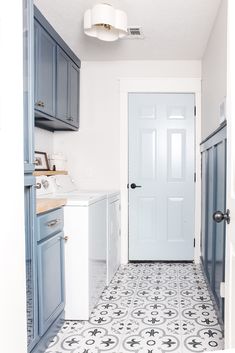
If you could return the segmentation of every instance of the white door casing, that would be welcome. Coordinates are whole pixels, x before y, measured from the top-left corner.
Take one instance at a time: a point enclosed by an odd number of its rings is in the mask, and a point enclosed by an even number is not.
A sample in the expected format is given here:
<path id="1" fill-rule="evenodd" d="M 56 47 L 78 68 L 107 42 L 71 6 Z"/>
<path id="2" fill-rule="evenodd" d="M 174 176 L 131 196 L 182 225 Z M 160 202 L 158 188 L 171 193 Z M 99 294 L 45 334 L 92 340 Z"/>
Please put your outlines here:
<path id="1" fill-rule="evenodd" d="M 194 252 L 194 259 L 197 264 L 200 260 L 200 242 L 201 194 L 201 182 L 200 178 L 201 172 L 201 158 L 200 153 L 201 131 L 201 79 L 197 78 L 120 78 L 120 156 L 121 206 L 121 260 L 122 264 L 126 264 L 129 260 L 128 255 L 128 191 L 127 187 L 128 181 L 128 93 L 141 93 L 145 92 L 160 93 L 193 93 L 195 96 L 195 103 L 197 112 L 195 122 L 195 169 L 198 177 L 195 186 L 195 234 L 196 244 Z"/>
<path id="2" fill-rule="evenodd" d="M 235 348 L 235 268 L 235 0 L 228 0 L 228 18 L 227 63 L 227 201 L 227 207 L 230 211 L 231 219 L 231 223 L 227 225 L 226 236 L 226 252 L 225 275 L 225 344 L 226 348 Z"/>
<path id="3" fill-rule="evenodd" d="M 194 197 L 195 184 L 194 179 L 195 160 L 194 127 L 195 119 L 194 114 L 195 94 L 187 93 L 129 93 L 129 100 L 129 260 L 174 261 L 180 261 L 193 260 L 194 252 L 194 210 L 195 206 Z M 133 184 L 140 184 L 133 189 Z"/>

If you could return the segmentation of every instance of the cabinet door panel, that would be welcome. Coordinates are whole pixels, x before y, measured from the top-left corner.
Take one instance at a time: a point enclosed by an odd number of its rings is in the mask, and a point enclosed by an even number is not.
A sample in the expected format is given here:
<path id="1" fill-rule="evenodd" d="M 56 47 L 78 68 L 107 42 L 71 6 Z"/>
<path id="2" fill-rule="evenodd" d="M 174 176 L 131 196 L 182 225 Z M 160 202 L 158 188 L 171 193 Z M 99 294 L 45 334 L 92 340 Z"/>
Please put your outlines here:
<path id="1" fill-rule="evenodd" d="M 38 245 L 38 278 L 39 300 L 39 334 L 43 335 L 45 332 L 58 316 L 64 308 L 64 246 L 63 233 L 61 232 L 48 240 Z"/>
<path id="2" fill-rule="evenodd" d="M 64 52 L 58 46 L 57 49 L 57 95 L 56 100 L 57 110 L 56 108 L 57 117 L 62 120 L 67 120 L 68 118 L 68 108 L 69 102 L 68 91 L 69 81 L 68 83 L 69 77 L 69 68 L 70 60 Z"/>
<path id="3" fill-rule="evenodd" d="M 213 147 L 208 150 L 208 184 L 207 189 L 208 195 L 207 193 L 208 201 L 207 199 L 208 204 L 208 208 L 207 223 L 208 221 L 207 230 L 207 256 L 206 254 L 207 262 L 207 273 L 209 281 L 210 282 L 212 287 L 214 287 L 214 246 L 215 248 L 214 240 L 215 226 L 215 222 L 213 222 L 212 216 L 215 211 L 215 175 L 214 170 L 215 156 L 215 152 L 214 147 Z"/>
<path id="4" fill-rule="evenodd" d="M 226 128 L 224 127 L 203 143 L 201 148 L 202 152 L 202 236 L 201 240 L 202 250 L 202 258 L 205 271 L 208 278 L 209 284 L 217 303 L 221 318 L 223 319 L 224 311 L 224 300 L 220 294 L 220 286 L 225 277 L 225 248 L 226 226 L 225 222 L 216 223 L 213 219 L 214 212 L 219 211 L 226 212 Z"/>
<path id="5" fill-rule="evenodd" d="M 24 169 L 25 173 L 32 173 L 34 170 L 34 163 L 33 165 L 34 157 L 34 102 L 34 92 L 33 67 L 34 63 L 33 62 L 34 58 L 33 51 L 33 36 L 34 32 L 33 17 L 33 6 L 32 2 L 28 0 L 23 0 L 24 11 L 25 15 L 23 21 L 24 28 L 23 35 L 23 75 L 24 105 Z"/>
<path id="6" fill-rule="evenodd" d="M 80 72 L 78 67 L 72 63 L 71 62 L 70 69 L 70 88 L 69 86 L 70 104 L 69 115 L 68 119 L 71 125 L 73 125 L 77 127 L 79 126 L 79 88 L 80 76 Z"/>
<path id="7" fill-rule="evenodd" d="M 36 78 L 35 87 L 35 109 L 36 109 L 51 116 L 55 116 L 55 79 L 56 57 L 56 44 L 55 42 L 40 25 L 36 21 L 35 26 L 35 42 L 36 46 L 35 51 L 35 80 Z"/>
<path id="8" fill-rule="evenodd" d="M 221 223 L 215 224 L 215 228 L 214 239 L 215 243 L 214 264 L 214 288 L 213 288 L 215 296 L 219 309 L 223 315 L 223 304 L 224 300 L 220 295 L 220 286 L 221 282 L 224 282 L 225 256 L 225 240 L 226 226 L 225 221 Z M 215 210 L 222 210 L 222 212 L 226 212 L 226 141 L 222 141 L 216 145 L 216 158 L 215 173 L 216 177 L 215 186 L 216 195 Z"/>
<path id="9" fill-rule="evenodd" d="M 208 179 L 207 181 L 208 175 L 208 170 L 207 172 L 208 166 L 208 152 L 206 151 L 201 155 L 202 161 L 202 199 L 201 218 L 201 222 L 202 226 L 201 233 L 201 250 L 202 258 L 205 268 L 207 268 L 207 240 L 208 220 L 208 216 L 207 212 L 208 208 L 208 199 L 207 195 L 208 187 Z"/>
<path id="10" fill-rule="evenodd" d="M 35 190 L 34 186 L 35 182 L 35 177 L 27 175 L 25 178 L 24 184 L 25 222 L 25 244 L 26 278 L 26 292 L 27 300 L 26 304 L 27 310 L 27 327 L 28 349 L 30 350 L 37 343 L 38 339 L 38 311 L 37 288 L 36 253 L 36 245 L 34 231 L 35 233 Z"/>

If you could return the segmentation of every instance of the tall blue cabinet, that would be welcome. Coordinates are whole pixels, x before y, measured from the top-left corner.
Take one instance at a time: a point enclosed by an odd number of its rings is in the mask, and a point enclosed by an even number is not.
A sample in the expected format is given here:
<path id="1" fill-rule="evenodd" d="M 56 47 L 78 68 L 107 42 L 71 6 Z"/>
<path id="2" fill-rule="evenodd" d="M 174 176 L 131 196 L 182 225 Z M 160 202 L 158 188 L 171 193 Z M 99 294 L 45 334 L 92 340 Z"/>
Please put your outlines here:
<path id="1" fill-rule="evenodd" d="M 35 210 L 35 177 L 33 176 L 34 166 L 34 117 L 33 102 L 34 102 L 33 71 L 33 4 L 31 0 L 23 0 L 24 15 L 23 24 L 23 53 L 24 65 L 23 69 L 24 75 L 24 149 L 24 170 L 25 218 L 25 238 L 26 260 L 25 266 L 26 272 L 27 311 L 28 350 L 31 350 L 39 340 L 38 333 L 38 323 L 36 319 L 38 315 L 37 288 L 37 271 L 36 256 L 35 227 L 36 223 Z"/>
<path id="2" fill-rule="evenodd" d="M 216 223 L 215 214 L 219 211 L 226 215 L 226 141 L 226 126 L 224 125 L 210 136 L 201 144 L 202 164 L 202 231 L 201 248 L 203 266 L 211 289 L 214 295 L 221 318 L 223 319 L 224 313 L 224 300 L 221 296 L 220 289 L 221 283 L 224 283 L 225 273 L 225 252 L 226 230 L 226 222 L 223 218 Z"/>

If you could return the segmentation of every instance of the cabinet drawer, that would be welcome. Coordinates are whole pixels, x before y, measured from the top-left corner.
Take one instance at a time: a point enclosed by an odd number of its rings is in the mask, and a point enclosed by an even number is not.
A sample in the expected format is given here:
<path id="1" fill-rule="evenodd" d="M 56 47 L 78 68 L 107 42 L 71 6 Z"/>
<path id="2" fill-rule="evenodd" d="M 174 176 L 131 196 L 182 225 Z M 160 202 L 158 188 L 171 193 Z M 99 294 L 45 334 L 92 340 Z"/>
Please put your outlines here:
<path id="1" fill-rule="evenodd" d="M 61 207 L 60 209 L 54 210 L 42 215 L 38 216 L 38 231 L 37 240 L 39 241 L 48 237 L 53 234 L 63 230 L 63 226 L 64 222 L 63 217 L 63 210 Z"/>

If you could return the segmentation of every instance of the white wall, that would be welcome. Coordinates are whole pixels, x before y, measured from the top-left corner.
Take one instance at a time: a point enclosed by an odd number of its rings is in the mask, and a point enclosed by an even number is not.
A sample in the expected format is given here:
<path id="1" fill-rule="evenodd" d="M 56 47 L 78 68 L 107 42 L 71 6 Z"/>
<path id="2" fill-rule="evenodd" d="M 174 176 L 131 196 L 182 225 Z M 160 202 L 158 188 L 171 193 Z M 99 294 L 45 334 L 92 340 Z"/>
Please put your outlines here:
<path id="1" fill-rule="evenodd" d="M 53 135 L 55 135 L 51 132 L 40 128 L 35 127 L 35 150 L 38 151 L 45 152 L 49 154 L 51 154 L 53 151 Z"/>
<path id="2" fill-rule="evenodd" d="M 1 2 L 0 21 L 0 41 L 1 53 L 6 53 L 0 56 L 0 133 L 1 168 L 0 180 L 1 188 L 1 202 L 0 206 L 1 228 L 0 239 L 1 237 L 0 252 L 0 301 L 1 305 L 0 318 L 0 351 L 6 353 L 18 352 L 23 353 L 27 353 L 26 328 L 26 292 L 25 269 L 25 246 L 24 223 L 24 206 L 23 133 L 23 51 L 23 34 L 22 22 L 23 14 L 22 2 L 18 0 L 9 1 Z"/>
<path id="3" fill-rule="evenodd" d="M 82 188 L 96 188 L 111 189 L 120 187 L 120 118 L 119 107 L 120 103 L 119 90 L 119 77 L 188 77 L 201 78 L 201 66 L 200 61 L 125 61 L 115 62 L 111 62 L 83 62 L 81 73 L 81 126 L 79 132 L 58 132 L 54 133 L 54 148 L 55 152 L 65 152 L 68 158 L 68 164 L 69 170 L 74 178 Z"/>
<path id="4" fill-rule="evenodd" d="M 226 40 L 227 32 L 227 0 L 222 0 L 214 26 L 210 36 L 202 62 L 202 138 L 205 138 L 217 128 L 219 127 L 219 107 L 226 95 L 226 85 L 227 63 L 227 44 Z"/>

